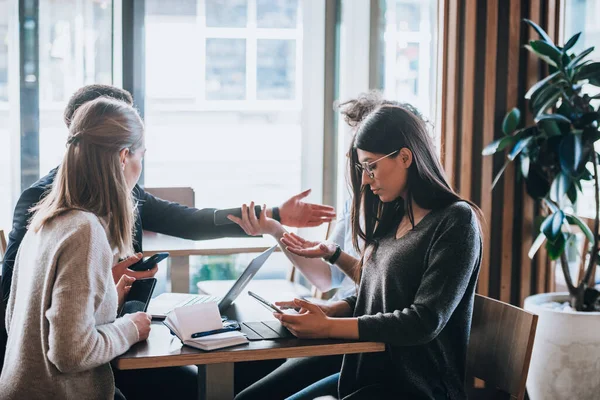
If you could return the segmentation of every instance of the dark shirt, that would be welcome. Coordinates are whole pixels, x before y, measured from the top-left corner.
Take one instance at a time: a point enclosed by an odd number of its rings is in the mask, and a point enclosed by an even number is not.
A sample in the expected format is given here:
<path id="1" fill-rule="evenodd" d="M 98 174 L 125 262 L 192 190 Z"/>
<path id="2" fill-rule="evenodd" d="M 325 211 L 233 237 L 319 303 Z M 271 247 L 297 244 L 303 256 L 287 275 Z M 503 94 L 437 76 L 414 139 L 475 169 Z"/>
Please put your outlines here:
<path id="1" fill-rule="evenodd" d="M 385 342 L 385 352 L 345 355 L 339 385 L 340 398 L 371 385 L 381 391 L 382 386 L 394 398 L 421 399 L 466 399 L 464 384 L 467 347 L 469 337 L 476 284 L 481 261 L 482 243 L 476 215 L 466 202 L 457 202 L 443 209 L 430 211 L 413 229 L 399 239 L 395 238 L 395 230 L 380 240 L 378 248 L 365 263 L 357 296 L 346 299 L 358 318 L 359 338 L 363 341 Z"/>
<path id="2" fill-rule="evenodd" d="M 237 224 L 214 225 L 214 208 L 196 209 L 160 199 L 144 191 L 140 186 L 136 185 L 133 191 L 134 197 L 138 205 L 138 211 L 135 224 L 134 252 L 142 252 L 143 230 L 155 232 L 187 239 L 196 240 L 247 236 Z M 42 199 L 44 195 L 51 187 L 57 172 L 57 167 L 47 175 L 39 180 L 21 194 L 15 209 L 12 230 L 9 235 L 9 240 L 2 269 L 2 291 L 5 303 L 8 300 L 14 263 L 18 249 L 27 230 L 28 222 L 32 216 L 29 210 Z"/>

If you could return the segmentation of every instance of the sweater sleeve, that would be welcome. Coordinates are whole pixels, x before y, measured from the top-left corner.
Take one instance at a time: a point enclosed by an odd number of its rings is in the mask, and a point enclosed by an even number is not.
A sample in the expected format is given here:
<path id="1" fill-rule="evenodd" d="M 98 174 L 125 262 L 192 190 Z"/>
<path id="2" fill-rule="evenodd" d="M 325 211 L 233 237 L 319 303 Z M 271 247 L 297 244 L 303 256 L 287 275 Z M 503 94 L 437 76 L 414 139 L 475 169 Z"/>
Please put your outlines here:
<path id="1" fill-rule="evenodd" d="M 440 226 L 438 233 L 432 242 L 425 260 L 426 268 L 413 302 L 409 307 L 389 313 L 378 313 L 374 315 L 365 315 L 358 318 L 360 340 L 377 341 L 399 346 L 407 346 L 425 344 L 436 338 L 445 326 L 463 297 L 472 278 L 473 273 L 479 265 L 481 254 L 481 238 L 474 213 L 469 209 L 470 215 L 460 214 L 461 218 L 444 221 Z"/>
<path id="2" fill-rule="evenodd" d="M 56 275 L 52 291 L 51 304 L 45 315 L 49 323 L 49 340 L 48 358 L 62 373 L 73 373 L 91 369 L 104 364 L 128 350 L 138 339 L 137 329 L 128 318 L 120 318 L 114 322 L 102 325 L 95 325 L 95 311 L 104 298 L 107 290 L 114 290 L 110 268 L 112 261 L 112 254 L 102 227 L 98 225 L 85 225 L 67 238 L 58 256 Z"/>

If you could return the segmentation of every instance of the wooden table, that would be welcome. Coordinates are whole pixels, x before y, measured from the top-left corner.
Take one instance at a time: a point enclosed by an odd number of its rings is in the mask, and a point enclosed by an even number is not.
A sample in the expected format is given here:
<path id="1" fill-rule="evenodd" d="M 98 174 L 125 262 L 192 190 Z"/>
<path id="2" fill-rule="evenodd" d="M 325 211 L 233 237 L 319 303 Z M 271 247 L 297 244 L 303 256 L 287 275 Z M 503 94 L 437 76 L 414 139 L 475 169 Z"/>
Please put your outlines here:
<path id="1" fill-rule="evenodd" d="M 382 343 L 348 341 L 349 340 L 313 340 L 293 338 L 289 339 L 254 341 L 244 345 L 207 352 L 182 345 L 179 339 L 171 335 L 168 329 L 160 323 L 153 323 L 149 339 L 145 342 L 136 344 L 126 353 L 113 361 L 113 366 L 121 370 L 193 365 L 198 365 L 199 399 L 232 399 L 234 395 L 233 390 L 233 375 L 235 362 L 344 354 L 384 351 L 385 347 Z M 229 318 L 244 322 L 271 320 L 275 320 L 271 313 L 253 300 L 244 291 L 226 313 Z M 276 296 L 271 293 L 270 298 Z"/>
<path id="2" fill-rule="evenodd" d="M 229 238 L 197 241 L 182 239 L 170 236 L 144 231 L 143 242 L 144 252 L 144 256 L 148 257 L 159 252 L 170 252 L 169 260 L 171 272 L 170 276 L 171 280 L 171 291 L 178 293 L 188 293 L 190 277 L 189 274 L 189 256 L 214 255 L 224 255 L 250 253 L 261 253 L 276 243 L 273 239 L 265 237 L 253 237 Z M 235 248 L 231 245 L 235 242 Z M 275 251 L 280 251 L 279 247 Z"/>

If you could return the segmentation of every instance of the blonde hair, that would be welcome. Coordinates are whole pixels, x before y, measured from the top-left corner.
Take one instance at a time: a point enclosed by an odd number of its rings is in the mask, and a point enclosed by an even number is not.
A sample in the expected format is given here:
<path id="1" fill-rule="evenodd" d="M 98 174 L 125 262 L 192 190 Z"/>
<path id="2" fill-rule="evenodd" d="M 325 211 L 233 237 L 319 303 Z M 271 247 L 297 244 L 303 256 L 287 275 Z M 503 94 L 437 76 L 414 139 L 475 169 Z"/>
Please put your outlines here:
<path id="1" fill-rule="evenodd" d="M 131 155 L 143 145 L 144 125 L 137 111 L 129 105 L 121 101 L 105 97 L 101 97 L 83 104 L 75 113 L 69 131 L 66 151 L 49 194 L 30 210 L 35 213 L 29 226 L 37 232 L 48 222 L 57 216 L 69 210 L 78 209 L 90 212 L 105 220 L 108 224 L 111 245 L 117 248 L 120 256 L 124 256 L 132 252 L 135 215 L 135 206 L 131 191 L 128 187 L 120 159 L 120 151 L 127 148 Z"/>

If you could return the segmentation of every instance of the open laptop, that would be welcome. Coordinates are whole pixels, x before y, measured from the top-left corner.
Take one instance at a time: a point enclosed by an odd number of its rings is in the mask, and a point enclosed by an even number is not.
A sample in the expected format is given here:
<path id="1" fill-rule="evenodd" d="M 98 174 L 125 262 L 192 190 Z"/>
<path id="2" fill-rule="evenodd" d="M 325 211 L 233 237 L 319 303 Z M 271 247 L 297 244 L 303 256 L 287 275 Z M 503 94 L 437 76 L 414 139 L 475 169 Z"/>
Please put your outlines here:
<path id="1" fill-rule="evenodd" d="M 227 309 L 235 300 L 277 247 L 277 244 L 254 258 L 249 264 L 224 297 L 205 295 L 199 295 L 176 293 L 164 293 L 151 300 L 147 311 L 154 319 L 164 319 L 169 312 L 178 307 L 186 306 L 204 302 L 218 302 L 219 312 L 224 313 Z"/>

